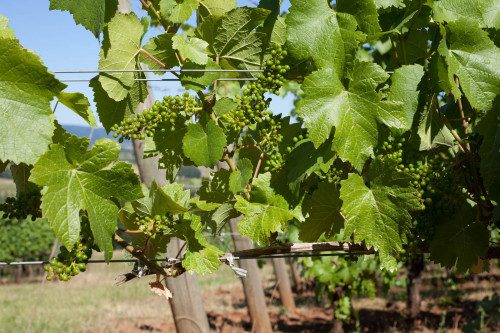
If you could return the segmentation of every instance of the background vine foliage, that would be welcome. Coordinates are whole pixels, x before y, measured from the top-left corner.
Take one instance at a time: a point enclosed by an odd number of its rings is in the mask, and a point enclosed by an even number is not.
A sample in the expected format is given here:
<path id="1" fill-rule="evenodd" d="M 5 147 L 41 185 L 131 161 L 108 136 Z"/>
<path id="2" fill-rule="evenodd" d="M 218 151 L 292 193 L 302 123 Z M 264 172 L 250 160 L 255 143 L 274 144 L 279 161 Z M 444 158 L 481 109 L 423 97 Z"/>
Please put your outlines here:
<path id="1" fill-rule="evenodd" d="M 5 17 L 0 17 L 0 166 L 13 169 L 19 193 L 1 208 L 11 217 L 41 216 L 66 248 L 46 269 L 64 281 L 84 270 L 92 248 L 104 252 L 107 260 L 112 257 L 113 239 L 123 245 L 122 230 L 135 231 L 127 239 L 148 258 L 160 257 L 172 236 L 187 241 L 187 251 L 181 265 L 185 270 L 204 274 L 217 270 L 223 252 L 205 238 L 206 230 L 217 233 L 230 218 L 242 215 L 238 231 L 263 247 L 278 242 L 277 233 L 285 233 L 290 225 L 298 226 L 300 240 L 337 239 L 362 243 L 377 251 L 383 270 L 395 270 L 406 255 L 429 250 L 431 260 L 461 272 L 483 265 L 493 230 L 498 228 L 500 145 L 499 123 L 500 61 L 498 30 L 500 26 L 499 4 L 493 0 L 338 0 L 332 4 L 325 0 L 293 1 L 288 13 L 281 13 L 279 1 L 262 0 L 257 7 L 237 7 L 235 1 L 215 0 L 141 1 L 147 16 L 141 20 L 134 14 L 118 13 L 116 0 L 90 0 L 76 7 L 71 0 L 51 0 L 51 9 L 68 11 L 101 42 L 99 70 L 127 70 L 101 73 L 90 81 L 100 123 L 119 140 L 145 139 L 147 157 L 157 156 L 171 183 L 163 187 L 153 184 L 150 189 L 143 187 L 129 164 L 117 161 L 120 144 L 106 138 L 89 147 L 89 140 L 70 135 L 57 124 L 49 104 L 55 99 L 72 109 L 92 126 L 97 126 L 89 102 L 82 94 L 67 91 L 35 54 L 21 46 Z M 181 71 L 178 76 L 187 93 L 164 98 L 142 113 L 134 112 L 147 95 L 145 73 L 132 71 L 147 66 L 161 74 L 163 69 L 242 69 L 254 71 L 245 73 Z M 204 182 L 196 197 L 173 181 L 181 165 L 213 167 L 227 163 Z M 290 117 L 272 113 L 268 108 L 274 95 L 291 91 L 297 95 L 296 108 Z M 144 35 L 152 25 L 165 31 L 146 41 Z M 251 74 L 255 81 L 225 81 L 221 78 L 245 78 Z M 197 26 L 184 24 L 196 12 Z"/>

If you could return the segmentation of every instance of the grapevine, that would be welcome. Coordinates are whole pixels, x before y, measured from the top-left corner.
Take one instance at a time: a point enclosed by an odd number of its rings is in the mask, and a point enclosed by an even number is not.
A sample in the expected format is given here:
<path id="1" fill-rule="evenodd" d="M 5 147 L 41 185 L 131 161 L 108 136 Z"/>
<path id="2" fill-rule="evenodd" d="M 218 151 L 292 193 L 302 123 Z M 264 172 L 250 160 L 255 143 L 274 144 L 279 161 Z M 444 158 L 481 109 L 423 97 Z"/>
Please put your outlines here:
<path id="1" fill-rule="evenodd" d="M 86 264 L 92 255 L 92 253 L 94 242 L 92 233 L 90 229 L 90 225 L 86 217 L 82 216 L 82 228 L 78 242 L 69 250 L 63 246 L 60 247 L 58 256 L 50 259 L 49 264 L 44 266 L 44 268 L 47 273 L 47 280 L 51 281 L 56 277 L 61 281 L 69 281 L 73 277 L 87 270 Z"/>
<path id="2" fill-rule="evenodd" d="M 125 139 L 139 139 L 143 140 L 147 137 L 152 137 L 156 131 L 164 132 L 169 131 L 174 132 L 177 126 L 182 125 L 201 110 L 200 102 L 185 92 L 182 96 L 165 96 L 162 102 L 156 101 L 152 107 L 137 115 L 125 119 L 120 123 L 112 126 L 111 130 L 115 132 L 114 137 L 118 138 L 122 141 Z"/>
<path id="3" fill-rule="evenodd" d="M 41 194 L 39 190 L 35 190 L 27 192 L 20 192 L 18 197 L 8 197 L 3 204 L 0 204 L 0 211 L 3 212 L 3 218 L 23 220 L 30 216 L 32 221 L 34 221 L 38 218 L 42 217 L 42 212 L 40 208 L 41 200 Z"/>
<path id="4" fill-rule="evenodd" d="M 140 231 L 142 231 L 146 235 L 154 238 L 158 236 L 170 234 L 174 226 L 173 216 L 161 215 L 156 215 L 153 217 L 149 216 L 145 216 L 141 217 L 137 216 L 134 221 Z"/>
<path id="5" fill-rule="evenodd" d="M 14 168 L 20 192 L 0 207 L 8 218 L 43 217 L 64 246 L 47 267 L 50 276 L 65 280 L 83 270 L 93 248 L 102 252 L 108 261 L 122 232 L 128 235 L 118 243 L 141 261 L 155 259 L 171 235 L 188 241 L 180 269 L 201 274 L 214 272 L 221 264 L 221 250 L 203 237 L 210 230 L 219 231 L 232 217 L 241 216 L 236 230 L 261 246 L 272 244 L 295 225 L 301 230 L 296 242 L 337 239 L 354 242 L 368 250 L 375 249 L 382 269 L 395 272 L 409 256 L 428 251 L 430 260 L 463 273 L 487 257 L 498 222 L 498 169 L 499 49 L 495 39 L 497 27 L 487 6 L 477 6 L 466 18 L 458 8 L 470 4 L 449 6 L 447 1 L 363 1 L 363 11 L 346 1 L 291 0 L 289 11 L 284 11 L 279 1 L 262 1 L 254 7 L 239 7 L 227 1 L 175 1 L 167 11 L 165 1 L 142 1 L 145 17 L 112 9 L 104 11 L 75 6 L 69 12 L 100 41 L 98 76 L 90 80 L 94 104 L 83 94 L 69 92 L 59 78 L 32 52 L 24 48 L 8 26 L 8 20 L 0 16 L 0 112 L 7 121 L 0 123 L 0 167 L 26 165 L 30 168 Z M 51 104 L 57 100 L 93 127 L 100 122 L 115 139 L 90 140 L 77 138 L 55 124 Z M 144 110 L 150 73 L 173 75 L 186 92 L 162 98 Z M 181 167 L 194 165 L 209 171 L 198 193 L 191 193 L 174 182 Z M 139 162 L 140 178 L 130 164 L 117 160 L 124 140 L 145 140 L 134 146 Z M 293 94 L 293 110 L 271 110 L 272 96 Z M 175 274 L 149 262 L 147 266 L 160 275 Z M 34 183 L 40 191 L 23 192 L 22 184 Z M 183 25 L 196 10 L 197 26 Z M 151 37 L 147 22 L 164 31 Z M 58 1 L 51 0 L 52 9 L 69 10 Z"/>

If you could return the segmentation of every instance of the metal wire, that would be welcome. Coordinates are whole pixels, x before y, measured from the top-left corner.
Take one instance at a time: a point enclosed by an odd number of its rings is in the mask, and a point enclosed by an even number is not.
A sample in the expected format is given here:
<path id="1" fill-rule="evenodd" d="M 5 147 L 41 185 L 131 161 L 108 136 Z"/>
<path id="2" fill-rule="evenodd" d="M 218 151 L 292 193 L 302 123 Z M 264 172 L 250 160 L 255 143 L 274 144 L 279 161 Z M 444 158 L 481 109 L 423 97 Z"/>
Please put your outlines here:
<path id="1" fill-rule="evenodd" d="M 57 74 L 83 74 L 116 73 L 156 73 L 160 72 L 169 73 L 175 73 L 202 72 L 202 73 L 206 72 L 235 73 L 259 73 L 264 72 L 264 70 L 258 69 L 243 69 L 241 70 L 237 69 L 231 70 L 233 69 L 160 69 L 156 70 L 144 69 L 138 69 L 130 70 L 122 69 L 124 70 L 116 69 L 112 69 L 108 70 L 70 70 L 52 71 L 52 73 Z"/>
<path id="2" fill-rule="evenodd" d="M 134 81 L 151 82 L 178 82 L 181 80 L 176 78 L 171 78 L 173 79 L 134 79 Z M 254 81 L 259 80 L 256 78 L 222 78 L 218 79 L 213 81 Z M 67 82 L 65 83 L 74 82 L 88 82 L 92 79 L 64 79 L 59 81 L 63 82 Z"/>
<path id="3" fill-rule="evenodd" d="M 349 253 L 345 252 L 328 252 L 326 253 L 299 253 L 279 254 L 269 255 L 253 256 L 237 257 L 233 257 L 234 260 L 249 260 L 266 259 L 298 257 L 318 257 L 339 256 L 337 257 L 346 256 L 351 256 L 372 254 L 374 253 L 356 252 Z M 0 266 L 9 266 L 32 265 L 41 265 L 48 264 L 50 261 L 15 261 L 11 262 L 5 261 L 1 261 Z M 86 263 L 94 264 L 103 263 L 135 263 L 141 260 L 135 259 L 113 259 L 109 261 L 101 260 L 90 260 Z M 149 261 L 158 262 L 167 262 L 173 258 L 167 258 L 165 259 L 152 259 Z M 218 259 L 224 260 L 224 258 L 222 257 Z"/>

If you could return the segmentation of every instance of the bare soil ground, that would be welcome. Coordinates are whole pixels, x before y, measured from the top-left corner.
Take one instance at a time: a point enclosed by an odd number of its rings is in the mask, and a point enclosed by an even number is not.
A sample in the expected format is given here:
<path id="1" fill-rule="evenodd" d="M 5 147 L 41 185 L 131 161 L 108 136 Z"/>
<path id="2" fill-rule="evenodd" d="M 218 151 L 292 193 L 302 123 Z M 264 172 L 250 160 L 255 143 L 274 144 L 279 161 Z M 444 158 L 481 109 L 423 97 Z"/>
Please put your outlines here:
<path id="1" fill-rule="evenodd" d="M 491 296 L 494 292 L 500 290 L 500 275 L 492 274 L 483 274 L 476 283 L 469 280 L 459 284 L 459 293 L 462 299 L 456 304 L 444 305 L 440 304 L 444 296 L 442 290 L 436 289 L 428 279 L 424 291 L 424 297 L 421 314 L 417 319 L 415 326 L 411 327 L 405 315 L 405 302 L 394 300 L 403 290 L 396 288 L 391 291 L 392 297 L 388 298 L 363 299 L 355 299 L 354 304 L 359 320 L 357 324 L 353 322 L 345 325 L 346 332 L 358 331 L 363 332 L 463 332 L 466 324 L 478 319 L 477 305 L 485 297 Z M 296 295 L 297 310 L 293 312 L 287 312 L 279 305 L 279 295 L 275 290 L 271 277 L 267 281 L 266 298 L 269 305 L 268 310 L 272 323 L 274 332 L 329 332 L 332 328 L 332 320 L 333 312 L 331 308 L 319 306 L 313 293 L 309 291 Z M 252 332 L 252 325 L 246 310 L 243 292 L 239 282 L 213 288 L 204 288 L 204 299 L 212 332 L 231 333 Z M 172 332 L 175 328 L 170 321 L 156 319 L 132 320 L 128 321 L 120 319 L 116 324 L 116 332 Z M 491 319 L 485 319 L 485 324 L 481 332 L 500 332 L 499 322 Z"/>
<path id="2" fill-rule="evenodd" d="M 119 287 L 115 285 L 117 275 L 129 271 L 131 266 L 119 265 L 89 265 L 89 271 L 67 283 L 54 282 L 40 284 L 40 278 L 20 284 L 0 283 L 0 332 L 89 332 L 96 333 L 121 332 L 126 333 L 159 332 L 176 332 L 168 302 L 150 292 L 147 287 L 148 278 L 137 279 Z M 500 269 L 492 273 L 482 274 L 474 281 L 467 279 L 459 280 L 454 291 L 444 287 L 441 279 L 427 275 L 424 284 L 422 310 L 413 332 L 463 332 L 467 325 L 473 328 L 470 332 L 476 332 L 475 328 L 482 327 L 481 332 L 500 332 L 500 311 L 498 307 L 489 310 L 486 316 L 481 317 L 479 304 L 484 305 L 483 299 L 500 292 Z M 252 332 L 251 320 L 247 313 L 241 283 L 230 269 L 222 268 L 218 273 L 199 279 L 212 332 L 230 333 Z M 262 272 L 269 312 L 275 332 L 331 332 L 333 312 L 330 307 L 318 303 L 313 292 L 309 291 L 296 295 L 297 311 L 287 312 L 281 305 L 270 265 L 265 265 Z M 345 332 L 406 332 L 411 330 L 405 314 L 404 289 L 393 287 L 388 297 L 371 299 L 364 298 L 353 300 L 358 320 L 345 325 Z"/>

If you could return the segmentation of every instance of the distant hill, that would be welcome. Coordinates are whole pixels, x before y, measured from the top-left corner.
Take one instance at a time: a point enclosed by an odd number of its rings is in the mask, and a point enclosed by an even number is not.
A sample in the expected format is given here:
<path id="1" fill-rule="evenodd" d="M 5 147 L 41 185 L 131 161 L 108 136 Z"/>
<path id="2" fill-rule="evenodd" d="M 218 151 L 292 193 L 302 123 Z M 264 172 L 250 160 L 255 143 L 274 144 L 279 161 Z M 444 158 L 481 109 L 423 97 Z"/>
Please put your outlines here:
<path id="1" fill-rule="evenodd" d="M 91 145 L 97 140 L 104 138 L 108 138 L 117 141 L 117 139 L 113 138 L 112 134 L 107 134 L 104 128 L 93 128 L 89 126 L 71 125 L 62 125 L 62 127 L 70 133 L 79 137 L 91 137 Z M 131 141 L 124 141 L 122 145 L 122 151 L 130 151 L 133 149 Z"/>
<path id="2" fill-rule="evenodd" d="M 108 138 L 117 141 L 112 134 L 107 134 L 104 128 L 93 128 L 93 132 L 91 126 L 69 125 L 62 125 L 63 128 L 70 133 L 79 137 L 91 137 L 91 145 L 97 140 L 104 138 Z M 193 179 L 207 178 L 210 174 L 210 169 L 204 168 L 199 168 L 192 166 L 182 166 L 178 176 Z M 136 163 L 132 142 L 127 140 L 126 140 L 121 144 L 122 148 L 119 159 L 134 164 Z M 8 167 L 3 173 L 0 173 L 0 179 L 3 178 L 11 179 L 12 176 Z M 0 191 L 2 187 L 0 183 Z"/>

